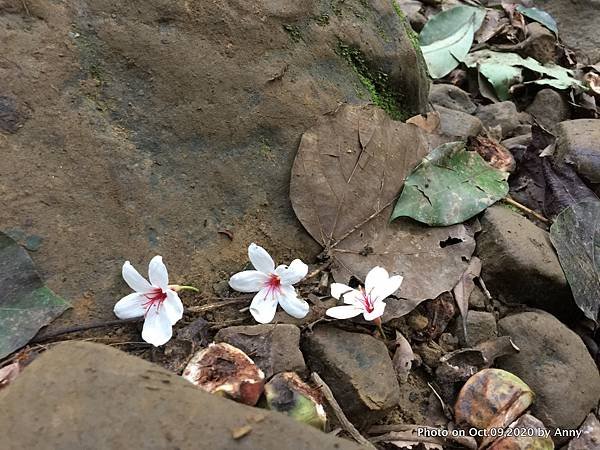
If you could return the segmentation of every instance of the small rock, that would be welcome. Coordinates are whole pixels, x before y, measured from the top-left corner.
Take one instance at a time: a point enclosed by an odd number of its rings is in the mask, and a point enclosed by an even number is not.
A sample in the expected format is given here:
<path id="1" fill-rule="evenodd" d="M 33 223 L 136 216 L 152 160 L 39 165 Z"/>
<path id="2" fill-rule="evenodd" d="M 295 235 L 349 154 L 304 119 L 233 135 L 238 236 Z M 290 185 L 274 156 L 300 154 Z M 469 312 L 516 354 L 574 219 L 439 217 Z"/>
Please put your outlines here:
<path id="1" fill-rule="evenodd" d="M 600 395 L 600 376 L 597 368 L 581 339 L 572 331 L 551 315 L 541 311 L 531 311 L 508 316 L 500 320 L 498 324 L 500 335 L 509 335 L 521 351 L 514 355 L 503 357 L 497 360 L 498 367 L 514 373 L 529 385 L 537 396 L 531 412 L 551 429 L 576 429 L 582 422 L 590 411 L 597 406 Z M 555 442 L 564 442 L 564 439 L 555 438 Z"/>
<path id="2" fill-rule="evenodd" d="M 548 233 L 521 215 L 502 205 L 496 205 L 487 209 L 481 220 L 483 230 L 477 237 L 477 254 L 482 261 L 482 277 L 491 293 L 509 303 L 524 303 L 566 316 L 576 310 L 568 284 L 557 257 L 550 242 Z"/>
<path id="3" fill-rule="evenodd" d="M 303 340 L 302 348 L 311 370 L 317 372 L 330 387 L 336 399 L 350 420 L 359 427 L 373 423 L 398 404 L 400 397 L 400 390 L 394 369 L 387 348 L 383 342 L 367 334 L 347 332 L 333 327 L 322 326 L 317 328 Z"/>
<path id="4" fill-rule="evenodd" d="M 28 117 L 28 113 L 23 111 L 17 104 L 16 100 L 11 97 L 0 95 L 0 132 L 15 133 L 23 126 L 23 124 Z"/>
<path id="5" fill-rule="evenodd" d="M 532 138 L 531 133 L 515 136 L 501 141 L 501 144 L 505 146 L 509 151 L 514 154 L 516 150 L 517 151 L 524 152 L 528 149 L 526 148 L 531 144 Z"/>
<path id="6" fill-rule="evenodd" d="M 478 118 L 461 111 L 454 110 L 437 105 L 436 110 L 440 115 L 440 130 L 441 134 L 454 138 L 458 138 L 466 140 L 469 137 L 478 135 L 483 129 L 482 123 Z"/>
<path id="7" fill-rule="evenodd" d="M 528 114 L 518 112 L 514 103 L 509 101 L 480 106 L 475 114 L 481 121 L 486 128 L 491 128 L 497 126 L 501 126 L 502 138 L 504 139 L 526 133 L 530 122 L 530 118 Z"/>
<path id="8" fill-rule="evenodd" d="M 577 173 L 591 183 L 600 183 L 600 120 L 596 119 L 578 119 L 580 120 L 567 121 L 559 123 L 556 128 L 557 141 L 554 156 L 555 161 L 560 162 L 565 162 L 574 166 Z"/>
<path id="9" fill-rule="evenodd" d="M 487 299 L 483 292 L 480 288 L 476 286 L 473 290 L 469 298 L 469 310 L 487 310 Z"/>
<path id="10" fill-rule="evenodd" d="M 0 428 L 3 449 L 90 449 L 107 448 L 156 450 L 163 449 L 188 449 L 201 447 L 219 450 L 231 449 L 248 450 L 254 449 L 273 450 L 282 449 L 282 437 L 299 449 L 352 449 L 359 450 L 358 446 L 349 441 L 333 437 L 297 422 L 282 414 L 250 407 L 201 391 L 182 378 L 157 366 L 110 347 L 93 343 L 72 341 L 60 344 L 42 354 L 8 387 L 0 391 L 0 402 L 2 409 Z"/>
<path id="11" fill-rule="evenodd" d="M 433 133 L 428 133 L 425 135 L 430 149 L 432 149 L 442 144 L 455 141 L 465 141 L 470 137 L 478 136 L 483 130 L 483 126 L 481 122 L 478 118 L 463 112 L 443 107 L 438 105 L 436 109 L 440 116 L 440 127 Z"/>
<path id="12" fill-rule="evenodd" d="M 427 341 L 429 342 L 424 342 L 417 345 L 413 349 L 416 354 L 420 356 L 424 364 L 431 368 L 436 368 L 440 363 L 440 357 L 445 353 L 441 346 L 434 341 Z"/>
<path id="13" fill-rule="evenodd" d="M 556 37 L 553 32 L 552 32 L 542 25 L 536 22 L 533 22 L 527 25 L 528 34 L 525 47 L 523 51 L 523 57 L 531 57 L 543 64 L 556 62 L 557 56 L 557 42 Z"/>
<path id="14" fill-rule="evenodd" d="M 409 327 L 413 330 L 418 332 L 424 330 L 429 325 L 429 321 L 427 317 L 426 317 L 417 310 L 416 309 L 409 313 L 406 317 L 406 321 Z"/>
<path id="15" fill-rule="evenodd" d="M 527 112 L 545 128 L 551 132 L 559 122 L 567 120 L 570 116 L 570 112 L 567 100 L 558 92 L 552 89 L 542 89 L 537 94 L 532 104 L 527 108 Z"/>
<path id="16" fill-rule="evenodd" d="M 451 352 L 459 348 L 459 341 L 457 337 L 449 333 L 442 333 L 439 338 L 439 344 L 444 351 L 445 352 Z"/>
<path id="17" fill-rule="evenodd" d="M 451 84 L 433 84 L 430 90 L 429 100 L 432 104 L 453 110 L 460 111 L 469 114 L 473 114 L 477 108 L 471 99 L 468 93 L 457 87 Z"/>
<path id="18" fill-rule="evenodd" d="M 473 311 L 469 311 L 467 317 L 467 328 L 468 346 L 474 346 L 482 342 L 496 338 L 498 335 L 496 320 L 494 314 L 489 312 Z M 463 332 L 462 318 L 458 318 L 456 322 L 454 334 L 457 336 L 462 345 L 467 345 Z"/>
<path id="19" fill-rule="evenodd" d="M 215 336 L 215 342 L 225 342 L 240 349 L 250 356 L 259 368 L 264 372 L 267 379 L 280 372 L 296 372 L 301 373 L 305 372 L 306 368 L 302 353 L 299 348 L 300 336 L 300 329 L 294 325 L 282 324 L 271 325 L 267 324 L 250 326 L 236 326 L 221 329 Z"/>
<path id="20" fill-rule="evenodd" d="M 565 450 L 583 450 L 596 449 L 600 448 L 600 422 L 596 416 L 592 413 L 590 413 L 580 428 L 581 433 L 580 437 L 576 437 L 571 440 Z"/>

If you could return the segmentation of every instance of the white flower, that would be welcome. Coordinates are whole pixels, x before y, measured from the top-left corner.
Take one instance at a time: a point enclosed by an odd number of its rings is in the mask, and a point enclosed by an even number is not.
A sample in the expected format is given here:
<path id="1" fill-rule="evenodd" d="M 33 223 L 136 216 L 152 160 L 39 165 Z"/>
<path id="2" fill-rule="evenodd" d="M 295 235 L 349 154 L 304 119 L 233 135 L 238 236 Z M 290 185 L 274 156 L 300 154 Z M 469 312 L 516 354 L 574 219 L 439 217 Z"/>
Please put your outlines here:
<path id="1" fill-rule="evenodd" d="M 298 259 L 293 260 L 289 266 L 281 265 L 276 268 L 273 260 L 266 250 L 252 242 L 248 249 L 249 259 L 256 270 L 243 271 L 232 276 L 229 281 L 229 285 L 234 289 L 241 292 L 257 292 L 250 305 L 250 311 L 256 321 L 260 323 L 268 323 L 273 320 L 278 304 L 290 315 L 296 318 L 303 318 L 308 314 L 309 306 L 307 302 L 297 297 L 296 292 L 292 285 L 303 279 L 307 275 L 308 266 Z"/>
<path id="2" fill-rule="evenodd" d="M 136 292 L 124 297 L 115 304 L 114 312 L 119 319 L 127 319 L 141 317 L 145 318 L 141 337 L 147 342 L 157 346 L 163 345 L 172 338 L 172 326 L 183 317 L 183 305 L 175 290 L 179 290 L 181 286 L 169 286 L 168 273 L 161 256 L 156 256 L 150 261 L 148 272 L 150 282 L 140 275 L 127 260 L 123 266 L 122 271 L 123 280 Z"/>
<path id="3" fill-rule="evenodd" d="M 326 315 L 339 319 L 345 319 L 357 316 L 362 313 L 365 320 L 370 321 L 376 320 L 383 315 L 385 307 L 383 300 L 393 294 L 401 285 L 403 277 L 398 275 L 390 277 L 387 271 L 381 267 L 374 267 L 367 275 L 365 281 L 365 288 L 361 287 L 357 290 L 340 283 L 333 283 L 331 286 L 331 296 L 338 299 L 343 295 L 345 306 L 338 306 L 330 308 L 326 311 Z"/>

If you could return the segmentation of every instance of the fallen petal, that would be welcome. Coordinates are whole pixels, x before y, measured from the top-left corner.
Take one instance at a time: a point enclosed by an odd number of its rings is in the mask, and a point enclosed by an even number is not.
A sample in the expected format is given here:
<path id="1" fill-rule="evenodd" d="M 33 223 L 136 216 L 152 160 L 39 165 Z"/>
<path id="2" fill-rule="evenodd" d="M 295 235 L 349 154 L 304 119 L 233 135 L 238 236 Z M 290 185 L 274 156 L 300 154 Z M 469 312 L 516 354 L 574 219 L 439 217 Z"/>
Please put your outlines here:
<path id="1" fill-rule="evenodd" d="M 151 284 L 133 267 L 129 261 L 126 261 L 122 268 L 122 276 L 124 280 L 129 286 L 134 291 L 143 293 L 150 292 L 152 288 Z"/>
<path id="2" fill-rule="evenodd" d="M 250 261 L 256 270 L 260 271 L 266 274 L 272 273 L 274 271 L 275 267 L 274 261 L 265 249 L 253 243 L 248 247 L 248 254 Z"/>
<path id="3" fill-rule="evenodd" d="M 162 260 L 162 257 L 157 255 L 150 260 L 148 273 L 150 282 L 153 286 L 156 286 L 166 290 L 168 287 L 169 281 L 167 269 L 165 265 Z"/>

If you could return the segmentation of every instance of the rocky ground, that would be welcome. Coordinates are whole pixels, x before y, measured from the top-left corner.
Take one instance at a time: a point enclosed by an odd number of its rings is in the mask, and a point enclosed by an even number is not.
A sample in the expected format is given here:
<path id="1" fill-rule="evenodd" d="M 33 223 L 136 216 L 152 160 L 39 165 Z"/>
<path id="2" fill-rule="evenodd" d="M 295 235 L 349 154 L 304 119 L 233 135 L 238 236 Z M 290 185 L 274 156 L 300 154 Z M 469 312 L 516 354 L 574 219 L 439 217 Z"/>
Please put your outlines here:
<path id="1" fill-rule="evenodd" d="M 600 449 L 598 339 L 594 325 L 579 311 L 549 235 L 547 224 L 500 201 L 480 215 L 474 255 L 481 260 L 481 272 L 468 299 L 467 334 L 451 291 L 428 300 L 401 317 L 383 317 L 387 341 L 366 321 L 341 322 L 324 318 L 325 309 L 337 303 L 329 295 L 330 274 L 319 247 L 296 219 L 289 200 L 290 173 L 302 133 L 344 105 L 376 104 L 397 121 L 433 110 L 439 114 L 439 129 L 427 137 L 429 146 L 486 135 L 510 150 L 517 164 L 511 179 L 511 196 L 541 214 L 545 212 L 528 167 L 527 150 L 536 146 L 538 124 L 556 137 L 556 154 L 571 161 L 596 195 L 600 192 L 600 177 L 578 155 L 600 156 L 600 121 L 563 92 L 549 88 L 531 89 L 511 101 L 489 102 L 465 81 L 445 79 L 431 85 L 406 23 L 389 1 L 253 1 L 201 2 L 152 0 L 147 2 L 0 0 L 0 75 L 0 140 L 4 154 L 0 166 L 0 229 L 27 248 L 49 287 L 72 302 L 73 307 L 43 330 L 25 349 L 0 361 L 0 368 L 18 361 L 21 373 L 5 388 L 0 376 L 0 447 L 8 449 L 169 448 L 325 449 L 330 448 L 478 448 L 476 439 L 416 438 L 415 427 L 453 427 L 465 406 L 456 399 L 467 379 L 491 366 L 515 374 L 535 393 L 534 402 L 511 416 L 551 431 L 553 441 L 540 448 Z M 193 354 L 211 342 L 231 344 L 245 352 L 268 379 L 292 371 L 311 384 L 328 415 L 327 434 L 277 413 L 204 393 L 180 376 Z M 141 322 L 112 324 L 114 302 L 129 292 L 119 276 L 123 260 L 140 262 L 161 253 L 174 278 L 199 287 L 200 294 L 181 294 L 187 311 L 170 342 L 158 349 L 140 341 Z M 296 320 L 279 310 L 273 324 L 257 325 L 246 311 L 250 298 L 234 294 L 226 283 L 231 274 L 245 268 L 247 244 L 254 241 L 268 247 L 277 261 L 303 258 L 313 275 L 298 287 L 311 304 L 309 316 Z M 538 3 L 557 19 L 562 40 L 584 64 L 600 64 L 600 41 L 595 30 L 600 11 L 595 1 L 559 1 Z M 512 404 L 500 395 L 493 399 L 480 388 L 482 403 L 468 405 L 470 425 Z M 316 371 L 336 400 L 330 401 L 311 376 Z M 402 333 L 415 355 L 402 354 L 396 332 Z M 407 12 L 412 27 L 419 30 L 425 17 Z M 580 437 L 556 435 L 555 430 L 582 430 Z M 493 394 L 507 386 L 484 379 Z M 514 395 L 527 392 L 509 383 Z"/>

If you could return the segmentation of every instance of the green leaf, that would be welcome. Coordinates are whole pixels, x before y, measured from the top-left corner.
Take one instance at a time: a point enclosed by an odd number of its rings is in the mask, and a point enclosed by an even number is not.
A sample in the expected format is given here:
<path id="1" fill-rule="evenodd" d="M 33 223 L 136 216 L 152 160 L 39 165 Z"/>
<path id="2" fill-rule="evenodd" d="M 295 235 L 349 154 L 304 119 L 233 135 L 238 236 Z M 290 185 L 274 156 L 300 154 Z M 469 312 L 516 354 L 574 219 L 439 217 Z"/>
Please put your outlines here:
<path id="1" fill-rule="evenodd" d="M 422 52 L 427 64 L 430 75 L 434 78 L 441 78 L 457 67 L 467 54 L 473 42 L 474 34 L 480 27 L 485 17 L 485 9 L 466 6 L 457 6 L 434 16 L 427 22 L 419 37 Z"/>
<path id="2" fill-rule="evenodd" d="M 26 344 L 38 331 L 42 327 L 50 323 L 70 306 L 65 300 L 59 297 L 46 287 L 35 270 L 33 263 L 26 251 L 7 235 L 0 233 L 0 358 L 3 358 Z"/>
<path id="3" fill-rule="evenodd" d="M 551 31 L 556 35 L 558 35 L 558 29 L 557 24 L 553 17 L 548 13 L 540 9 L 534 7 L 530 8 L 527 8 L 522 5 L 518 5 L 516 10 L 527 17 L 541 24 L 547 28 Z"/>
<path id="4" fill-rule="evenodd" d="M 588 318 L 597 322 L 600 309 L 600 201 L 585 201 L 570 206 L 562 211 L 557 217 L 550 229 L 550 239 L 556 250 L 562 267 L 570 286 L 576 303 Z"/>
<path id="5" fill-rule="evenodd" d="M 479 71 L 492 85 L 500 101 L 508 100 L 511 96 L 509 90 L 512 85 L 522 81 L 522 72 L 521 68 L 501 64 L 487 63 L 480 66 Z"/>
<path id="6" fill-rule="evenodd" d="M 463 142 L 451 142 L 438 147 L 429 154 L 406 180 L 404 188 L 392 214 L 392 220 L 404 215 L 432 226 L 446 226 L 460 223 L 474 216 L 508 194 L 507 173 L 493 168 L 476 152 L 467 151 Z"/>
<path id="7" fill-rule="evenodd" d="M 529 57 L 525 59 L 514 53 L 495 52 L 490 50 L 481 50 L 468 54 L 463 61 L 470 68 L 478 68 L 479 72 L 487 78 L 494 87 L 500 100 L 508 100 L 511 86 L 522 81 L 522 68 L 526 68 L 541 75 L 547 77 L 527 82 L 542 85 L 549 85 L 558 89 L 566 89 L 577 86 L 584 87 L 581 83 L 573 77 L 573 71 L 557 65 L 543 65 L 534 59 Z"/>

